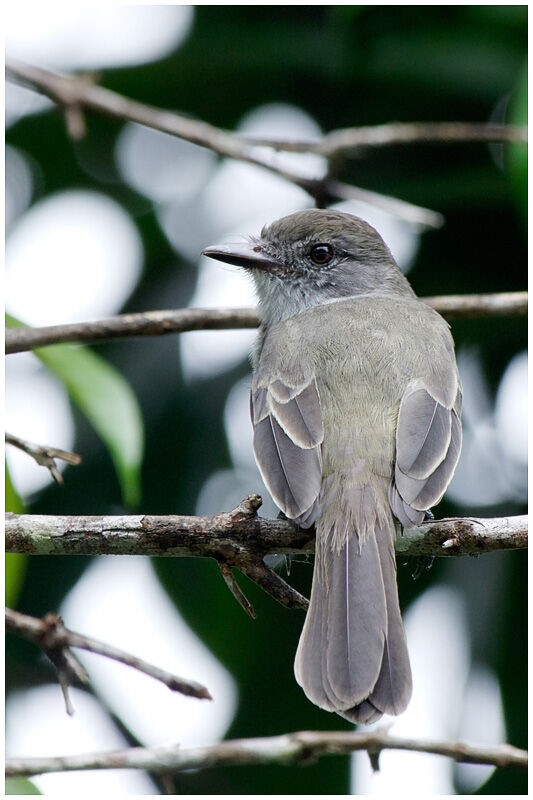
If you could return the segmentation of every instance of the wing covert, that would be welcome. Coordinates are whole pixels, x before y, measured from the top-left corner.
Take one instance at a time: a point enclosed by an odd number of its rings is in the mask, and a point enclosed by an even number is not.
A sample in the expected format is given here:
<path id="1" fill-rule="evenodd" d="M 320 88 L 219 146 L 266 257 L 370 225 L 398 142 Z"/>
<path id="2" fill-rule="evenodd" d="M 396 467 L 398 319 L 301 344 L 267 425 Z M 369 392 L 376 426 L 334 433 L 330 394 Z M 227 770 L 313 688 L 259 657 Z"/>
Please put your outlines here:
<path id="1" fill-rule="evenodd" d="M 252 386 L 251 413 L 254 430 L 254 451 L 257 463 L 265 483 L 276 503 L 288 517 L 310 525 L 313 521 L 311 509 L 317 500 L 322 480 L 321 446 L 324 434 L 318 389 L 314 377 L 299 386 L 290 386 L 278 376 L 267 385 Z"/>
<path id="2" fill-rule="evenodd" d="M 394 476 L 389 492 L 389 501 L 394 514 L 404 526 L 419 524 L 422 520 L 425 511 L 440 501 L 453 475 L 461 451 L 462 431 L 460 418 L 462 394 L 458 385 L 453 407 L 449 408 L 418 382 L 406 390 L 400 406 L 396 435 L 396 458 Z"/>

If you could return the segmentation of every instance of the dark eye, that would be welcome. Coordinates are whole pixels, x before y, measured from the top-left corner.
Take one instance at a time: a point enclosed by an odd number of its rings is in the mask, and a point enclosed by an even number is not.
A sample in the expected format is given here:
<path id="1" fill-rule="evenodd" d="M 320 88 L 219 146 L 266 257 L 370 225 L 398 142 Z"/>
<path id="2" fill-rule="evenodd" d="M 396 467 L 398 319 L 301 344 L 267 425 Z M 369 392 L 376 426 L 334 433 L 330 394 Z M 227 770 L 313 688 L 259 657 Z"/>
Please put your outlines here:
<path id="1" fill-rule="evenodd" d="M 312 247 L 310 251 L 310 257 L 314 263 L 321 266 L 329 263 L 333 257 L 333 249 L 331 245 L 327 244 L 317 244 Z"/>

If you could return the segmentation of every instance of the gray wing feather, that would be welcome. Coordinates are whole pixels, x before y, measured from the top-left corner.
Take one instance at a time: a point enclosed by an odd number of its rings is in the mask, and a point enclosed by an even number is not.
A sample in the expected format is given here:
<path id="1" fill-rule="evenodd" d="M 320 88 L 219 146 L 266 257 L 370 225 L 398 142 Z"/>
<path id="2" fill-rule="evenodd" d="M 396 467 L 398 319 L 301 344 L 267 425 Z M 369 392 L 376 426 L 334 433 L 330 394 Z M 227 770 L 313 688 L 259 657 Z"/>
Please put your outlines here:
<path id="1" fill-rule="evenodd" d="M 252 422 L 254 426 L 267 417 L 269 413 L 268 402 L 268 390 L 264 387 L 260 387 L 251 393 L 250 397 L 251 405 L 251 414 Z"/>
<path id="2" fill-rule="evenodd" d="M 418 386 L 406 391 L 400 407 L 396 437 L 396 462 L 393 482 L 389 490 L 389 501 L 393 512 L 403 525 L 417 524 L 421 522 L 418 512 L 428 509 L 440 501 L 452 477 L 460 454 L 462 435 L 460 418 L 461 392 L 458 388 L 453 408 L 448 408 L 433 397 L 431 393 Z"/>
<path id="3" fill-rule="evenodd" d="M 418 526 L 423 520 L 425 515 L 425 511 L 419 511 L 413 508 L 403 500 L 399 493 L 393 480 L 391 482 L 388 491 L 389 504 L 394 515 L 404 527 Z"/>
<path id="4" fill-rule="evenodd" d="M 318 511 L 318 499 L 322 478 L 322 466 L 321 445 L 324 435 L 320 401 L 316 381 L 312 375 L 307 375 L 305 380 L 300 379 L 298 386 L 292 386 L 278 374 L 265 375 L 264 371 L 254 377 L 251 396 L 251 414 L 254 427 L 254 453 L 265 484 L 280 508 L 287 516 L 307 526 L 314 522 Z"/>
<path id="5" fill-rule="evenodd" d="M 444 459 L 449 445 L 451 432 L 451 413 L 424 389 L 420 388 L 405 394 L 400 407 L 397 432 L 397 466 L 405 474 L 417 479 L 428 477 Z"/>
<path id="6" fill-rule="evenodd" d="M 454 409 L 451 413 L 451 439 L 447 454 L 444 460 L 424 484 L 411 504 L 416 509 L 426 509 L 436 504 L 440 499 L 444 493 L 452 477 L 460 455 L 462 439 L 462 425 Z"/>
<path id="7" fill-rule="evenodd" d="M 280 403 L 286 403 L 291 400 L 295 395 L 299 394 L 301 390 L 301 386 L 292 387 L 288 385 L 281 380 L 278 379 L 273 381 L 269 386 L 269 393 Z"/>
<path id="8" fill-rule="evenodd" d="M 273 417 L 270 415 L 255 426 L 254 433 L 254 451 L 258 465 L 266 485 L 278 505 L 288 517 L 294 518 L 306 511 L 314 503 L 319 491 L 322 471 L 320 456 L 316 449 L 303 449 L 296 446 Z"/>
<path id="9" fill-rule="evenodd" d="M 272 412 L 279 423 L 287 434 L 297 446 L 306 449 L 315 447 L 322 442 L 324 433 L 318 393 L 315 380 L 305 387 L 302 391 L 286 402 L 278 402 L 271 393 L 268 401 Z"/>

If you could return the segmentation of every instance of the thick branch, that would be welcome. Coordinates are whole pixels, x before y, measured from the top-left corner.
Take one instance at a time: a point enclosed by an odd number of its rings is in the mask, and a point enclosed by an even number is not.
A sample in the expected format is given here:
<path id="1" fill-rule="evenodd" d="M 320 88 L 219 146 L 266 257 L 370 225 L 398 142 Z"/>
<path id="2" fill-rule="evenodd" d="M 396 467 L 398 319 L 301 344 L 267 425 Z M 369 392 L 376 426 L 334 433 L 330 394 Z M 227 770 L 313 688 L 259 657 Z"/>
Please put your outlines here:
<path id="1" fill-rule="evenodd" d="M 123 516 L 80 516 L 6 515 L 6 551 L 39 555 L 88 555 L 119 554 L 161 556 L 186 556 L 209 557 L 244 570 L 266 554 L 281 553 L 312 553 L 314 549 L 314 531 L 301 529 L 289 520 L 261 518 L 251 511 L 242 511 L 247 498 L 236 511 L 206 517 L 133 515 Z M 472 555 L 506 549 L 527 548 L 527 515 L 491 519 L 455 518 L 432 521 L 405 531 L 397 539 L 396 552 L 412 556 L 451 556 Z"/>
<path id="2" fill-rule="evenodd" d="M 29 455 L 36 461 L 38 465 L 48 468 L 53 477 L 59 485 L 63 485 L 63 478 L 56 465 L 55 459 L 60 459 L 71 465 L 77 465 L 81 463 L 81 456 L 72 452 L 53 447 L 40 445 L 27 441 L 7 432 L 5 438 L 6 443 L 13 445 Z"/>
<path id="3" fill-rule="evenodd" d="M 121 315 L 102 320 L 36 328 L 24 327 L 10 328 L 5 331 L 6 354 L 10 354 L 30 350 L 47 345 L 67 342 L 90 343 L 119 338 L 137 336 L 153 336 L 199 330 L 246 328 L 256 328 L 259 323 L 257 311 L 251 308 L 221 309 L 191 309 L 185 309 L 141 312 Z M 455 318 L 485 316 L 518 315 L 527 313 L 527 292 L 507 292 L 508 293 L 439 296 L 422 299 L 449 319 Z"/>
<path id="4" fill-rule="evenodd" d="M 197 682 L 185 680 L 165 670 L 151 664 L 116 647 L 67 629 L 57 615 L 49 613 L 42 619 L 35 618 L 10 609 L 6 609 L 6 629 L 11 631 L 31 641 L 42 649 L 59 669 L 57 660 L 69 660 L 74 657 L 68 648 L 75 647 L 104 656 L 132 667 L 162 682 L 170 689 L 195 698 L 204 699 L 212 699 L 207 689 Z M 83 673 L 73 672 L 76 678 L 86 681 L 88 677 L 82 667 Z"/>
<path id="5" fill-rule="evenodd" d="M 303 731 L 279 736 L 225 741 L 210 746 L 185 748 L 176 745 L 147 748 L 133 748 L 125 750 L 58 757 L 26 758 L 11 758 L 6 760 L 6 775 L 10 777 L 35 775 L 53 772 L 92 769 L 110 769 L 125 768 L 142 769 L 154 773 L 169 773 L 192 769 L 261 764 L 308 764 L 323 755 L 341 755 L 363 750 L 374 756 L 387 749 L 426 753 L 448 757 L 458 762 L 510 767 L 527 768 L 528 752 L 506 744 L 490 746 L 463 743 L 399 738 L 382 732 L 325 732 Z"/>
<path id="6" fill-rule="evenodd" d="M 270 553 L 310 553 L 314 551 L 314 531 L 301 529 L 288 520 L 259 518 L 256 513 L 262 499 L 256 494 L 243 500 L 236 510 L 210 517 L 144 515 L 103 517 L 67 517 L 6 514 L 6 551 L 39 555 L 91 555 L 114 554 L 211 557 L 217 560 L 227 585 L 246 612 L 255 618 L 255 611 L 232 576 L 231 567 L 237 567 L 281 604 L 290 608 L 307 608 L 308 600 L 265 565 L 263 557 Z M 421 526 L 403 532 L 396 540 L 396 551 L 405 555 L 421 556 L 426 555 L 436 556 L 471 555 L 505 549 L 527 548 L 527 516 L 496 519 L 448 519 L 428 522 Z"/>

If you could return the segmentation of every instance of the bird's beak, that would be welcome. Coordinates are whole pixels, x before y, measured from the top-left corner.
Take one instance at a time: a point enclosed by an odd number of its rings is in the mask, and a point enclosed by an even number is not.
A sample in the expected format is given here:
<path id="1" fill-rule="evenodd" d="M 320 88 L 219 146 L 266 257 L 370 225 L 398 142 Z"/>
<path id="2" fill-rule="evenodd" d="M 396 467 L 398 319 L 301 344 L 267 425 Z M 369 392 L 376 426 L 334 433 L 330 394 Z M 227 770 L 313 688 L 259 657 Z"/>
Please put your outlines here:
<path id="1" fill-rule="evenodd" d="M 250 269 L 259 269 L 268 272 L 280 271 L 281 266 L 279 263 L 263 254 L 260 245 L 247 243 L 233 243 L 213 246 L 204 249 L 202 254 L 211 258 L 234 265 Z"/>

